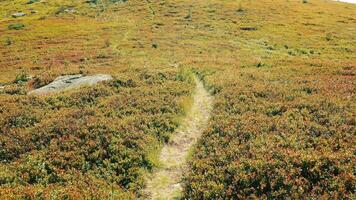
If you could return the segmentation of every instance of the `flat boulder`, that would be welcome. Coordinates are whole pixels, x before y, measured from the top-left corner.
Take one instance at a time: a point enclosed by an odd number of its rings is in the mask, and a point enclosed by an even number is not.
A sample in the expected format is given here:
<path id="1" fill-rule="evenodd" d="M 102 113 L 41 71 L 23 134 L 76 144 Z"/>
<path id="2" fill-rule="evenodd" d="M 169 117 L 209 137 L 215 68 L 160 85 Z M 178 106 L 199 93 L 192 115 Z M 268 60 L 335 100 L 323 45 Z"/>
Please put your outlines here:
<path id="1" fill-rule="evenodd" d="M 17 12 L 19 13 L 14 13 L 13 12 L 12 17 L 15 18 L 26 16 L 26 14 L 22 12 Z"/>
<path id="2" fill-rule="evenodd" d="M 98 74 L 96 75 L 89 76 L 77 75 L 71 75 L 61 76 L 55 79 L 54 81 L 47 85 L 42 87 L 35 90 L 30 91 L 29 94 L 45 94 L 56 93 L 67 90 L 78 88 L 82 86 L 89 85 L 94 85 L 98 83 L 103 81 L 107 81 L 112 79 L 112 76 L 103 74 Z"/>
<path id="3" fill-rule="evenodd" d="M 5 86 L 1 85 L 0 86 L 0 93 L 4 92 Z"/>

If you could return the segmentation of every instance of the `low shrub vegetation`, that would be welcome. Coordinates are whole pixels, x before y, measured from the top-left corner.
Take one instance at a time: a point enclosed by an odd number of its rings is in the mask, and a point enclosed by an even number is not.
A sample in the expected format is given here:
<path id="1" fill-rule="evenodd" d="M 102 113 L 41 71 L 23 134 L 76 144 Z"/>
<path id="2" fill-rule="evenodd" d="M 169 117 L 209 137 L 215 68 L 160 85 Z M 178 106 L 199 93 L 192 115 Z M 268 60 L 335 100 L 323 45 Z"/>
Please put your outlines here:
<path id="1" fill-rule="evenodd" d="M 138 77 L 125 80 L 118 79 L 96 86 L 54 95 L 40 97 L 36 96 L 25 96 L 1 95 L 0 140 L 0 167 L 2 172 L 0 176 L 0 195 L 15 198 L 23 198 L 34 194 L 39 198 L 44 198 L 48 195 L 56 195 L 60 198 L 67 196 L 74 200 L 77 196 L 93 195 L 97 198 L 106 198 L 113 195 L 137 195 L 139 190 L 144 184 L 142 177 L 143 173 L 152 169 L 156 164 L 149 156 L 163 141 L 167 141 L 171 133 L 178 125 L 177 118 L 184 113 L 180 100 L 187 98 L 190 94 L 190 87 L 184 82 L 176 81 L 176 75 L 172 73 L 154 73 L 150 72 L 149 77 L 157 82 L 145 83 L 146 79 Z M 85 187 L 84 193 L 80 192 Z"/>
<path id="2" fill-rule="evenodd" d="M 252 2 L 245 1 L 244 6 L 246 10 L 243 17 L 236 19 L 237 24 L 261 25 L 257 30 L 239 33 L 233 30 L 234 24 L 226 25 L 227 21 L 235 18 L 230 12 L 230 5 L 217 2 L 221 11 L 216 16 L 216 29 L 226 33 L 218 36 L 209 35 L 211 41 L 220 41 L 218 37 L 230 41 L 236 41 L 236 50 L 224 43 L 231 52 L 227 51 L 223 54 L 216 50 L 211 50 L 208 57 L 196 58 L 196 69 L 202 72 L 201 76 L 208 87 L 219 88 L 216 92 L 215 103 L 210 124 L 195 148 L 189 171 L 184 178 L 184 199 L 353 199 L 355 188 L 354 162 L 355 158 L 353 145 L 355 126 L 353 102 L 354 94 L 354 76 L 346 73 L 342 75 L 337 73 L 341 68 L 342 63 L 347 63 L 355 70 L 355 57 L 351 54 L 355 49 L 350 46 L 353 42 L 351 33 L 340 29 L 341 25 L 339 20 L 347 15 L 330 18 L 326 16 L 320 22 L 317 17 L 320 10 L 329 9 L 329 13 L 339 13 L 348 9 L 354 9 L 355 5 L 337 5 L 333 2 L 315 1 L 303 5 L 299 2 L 274 1 Z M 334 37 L 343 39 L 329 44 L 324 33 L 330 30 L 338 30 L 333 33 Z M 305 22 L 315 23 L 318 28 L 312 30 L 313 36 L 306 34 L 311 29 L 304 27 Z M 350 53 L 343 53 L 333 45 L 343 46 L 352 49 Z M 275 25 L 263 24 L 257 19 L 263 19 Z M 350 27 L 351 23 L 345 22 L 342 29 Z M 218 19 L 226 19 L 220 24 Z M 204 22 L 196 20 L 196 25 Z M 300 29 L 287 30 L 295 27 Z M 237 38 L 230 36 L 235 33 Z M 235 3 L 236 9 L 240 5 Z M 280 12 L 281 7 L 285 8 Z"/>
<path id="3" fill-rule="evenodd" d="M 193 74 L 203 81 L 206 87 L 214 96 L 214 106 L 209 124 L 192 151 L 187 173 L 183 178 L 183 199 L 355 199 L 355 157 L 354 153 L 355 113 L 355 42 L 354 37 L 355 5 L 331 1 L 315 0 L 304 3 L 300 0 L 271 0 L 251 1 L 221 0 L 114 1 L 110 0 L 80 1 L 65 0 L 55 1 L 1 0 L 0 5 L 0 86 L 0 199 L 133 199 L 142 197 L 141 189 L 145 187 L 145 175 L 159 165 L 157 155 L 162 145 L 167 142 L 191 103 L 190 97 L 194 87 Z M 44 96 L 27 95 L 27 91 L 44 86 L 59 76 L 71 74 L 111 74 L 115 79 L 97 85 Z M 16 11 L 23 11 L 26 15 L 15 19 L 10 16 Z"/>
<path id="4" fill-rule="evenodd" d="M 8 27 L 9 30 L 20 30 L 26 27 L 24 26 L 26 25 L 19 23 L 15 23 L 17 24 L 10 24 Z"/>

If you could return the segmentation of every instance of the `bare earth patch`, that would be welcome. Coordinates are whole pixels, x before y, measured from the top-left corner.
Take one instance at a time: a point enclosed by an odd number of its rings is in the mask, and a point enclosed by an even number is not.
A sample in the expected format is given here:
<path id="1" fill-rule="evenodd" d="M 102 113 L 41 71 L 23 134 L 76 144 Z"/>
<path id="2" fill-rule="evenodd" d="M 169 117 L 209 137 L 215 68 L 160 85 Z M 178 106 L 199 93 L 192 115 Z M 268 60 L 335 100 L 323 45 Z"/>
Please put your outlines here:
<path id="1" fill-rule="evenodd" d="M 162 150 L 159 159 L 161 167 L 150 175 L 147 180 L 147 187 L 145 191 L 151 199 L 172 199 L 179 198 L 181 191 L 182 191 L 181 180 L 182 175 L 185 170 L 189 151 L 193 144 L 198 140 L 207 124 L 209 119 L 212 106 L 212 97 L 204 87 L 201 81 L 196 79 L 196 88 L 194 94 L 194 101 L 190 111 L 188 112 L 181 125 L 176 131 L 169 144 L 165 145 Z"/>

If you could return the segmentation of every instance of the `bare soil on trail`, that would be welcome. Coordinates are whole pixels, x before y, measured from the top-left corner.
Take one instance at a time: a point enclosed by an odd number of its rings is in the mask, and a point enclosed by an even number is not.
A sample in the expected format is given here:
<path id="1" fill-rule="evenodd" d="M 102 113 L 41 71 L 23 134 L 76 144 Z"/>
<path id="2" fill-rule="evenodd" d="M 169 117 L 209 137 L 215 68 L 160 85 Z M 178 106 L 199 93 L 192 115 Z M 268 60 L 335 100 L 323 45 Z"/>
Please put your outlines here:
<path id="1" fill-rule="evenodd" d="M 199 139 L 207 124 L 209 119 L 212 106 L 212 97 L 204 87 L 202 82 L 196 79 L 196 88 L 194 93 L 192 106 L 183 120 L 181 126 L 175 131 L 169 144 L 164 146 L 160 154 L 159 159 L 161 166 L 148 177 L 146 190 L 144 191 L 149 197 L 149 199 L 162 199 L 162 200 L 179 198 L 182 191 L 181 178 L 187 166 L 187 158 L 191 148 L 196 142 Z"/>

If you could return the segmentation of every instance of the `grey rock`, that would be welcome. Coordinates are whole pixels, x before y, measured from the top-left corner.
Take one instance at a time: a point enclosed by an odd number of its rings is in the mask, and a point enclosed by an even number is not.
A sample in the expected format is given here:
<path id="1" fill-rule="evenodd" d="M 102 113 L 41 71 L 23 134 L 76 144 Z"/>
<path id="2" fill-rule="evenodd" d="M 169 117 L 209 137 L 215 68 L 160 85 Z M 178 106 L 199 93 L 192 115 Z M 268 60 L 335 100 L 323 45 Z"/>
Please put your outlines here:
<path id="1" fill-rule="evenodd" d="M 29 94 L 45 94 L 56 93 L 67 90 L 78 88 L 82 86 L 87 85 L 91 86 L 103 81 L 107 81 L 112 79 L 112 76 L 108 75 L 101 74 L 97 74 L 97 75 L 88 76 L 78 75 L 71 75 L 61 76 L 57 78 L 52 82 L 49 84 L 45 86 L 29 92 Z"/>
<path id="2" fill-rule="evenodd" d="M 63 11 L 67 13 L 73 13 L 77 11 L 73 8 L 68 8 Z"/>
<path id="3" fill-rule="evenodd" d="M 6 85 L 0 84 L 0 94 L 4 94 L 5 92 Z"/>
<path id="4" fill-rule="evenodd" d="M 26 13 L 20 12 L 16 13 L 14 13 L 13 12 L 12 17 L 16 18 L 26 16 Z"/>

